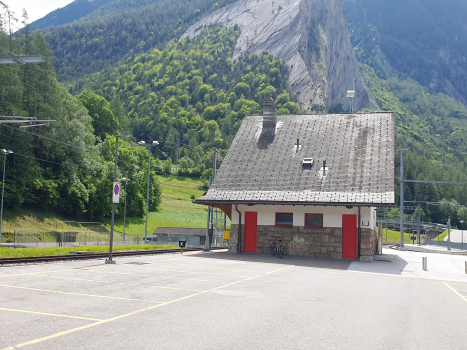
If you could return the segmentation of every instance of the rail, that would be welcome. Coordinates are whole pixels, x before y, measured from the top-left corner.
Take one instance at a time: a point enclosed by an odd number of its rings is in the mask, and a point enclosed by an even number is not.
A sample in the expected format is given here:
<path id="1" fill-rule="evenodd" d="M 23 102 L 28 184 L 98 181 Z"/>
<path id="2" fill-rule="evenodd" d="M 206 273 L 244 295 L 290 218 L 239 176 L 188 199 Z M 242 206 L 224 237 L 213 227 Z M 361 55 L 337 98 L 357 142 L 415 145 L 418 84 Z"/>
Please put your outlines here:
<path id="1" fill-rule="evenodd" d="M 50 262 L 72 260 L 81 260 L 98 259 L 107 258 L 109 255 L 109 253 L 79 253 L 81 254 L 60 255 L 50 256 L 32 257 L 10 258 L 4 258 L 0 259 L 0 265 L 28 263 L 35 263 Z M 145 250 L 134 251 L 120 252 L 113 252 L 113 257 L 124 256 L 151 255 L 159 254 L 176 253 L 180 252 L 180 249 L 177 248 L 173 249 Z M 204 248 L 185 248 L 183 252 L 198 251 L 202 251 Z M 211 247 L 212 250 L 227 249 L 224 247 Z"/>

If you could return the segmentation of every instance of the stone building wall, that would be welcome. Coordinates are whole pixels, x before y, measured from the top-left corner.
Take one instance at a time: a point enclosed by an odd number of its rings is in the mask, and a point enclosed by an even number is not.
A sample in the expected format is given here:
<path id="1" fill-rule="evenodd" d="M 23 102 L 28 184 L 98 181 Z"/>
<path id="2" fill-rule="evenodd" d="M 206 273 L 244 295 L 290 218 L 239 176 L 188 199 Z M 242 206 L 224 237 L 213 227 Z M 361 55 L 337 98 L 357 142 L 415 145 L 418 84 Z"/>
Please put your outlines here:
<path id="1" fill-rule="evenodd" d="M 257 252 L 263 254 L 270 254 L 270 244 L 275 240 L 272 236 L 279 236 L 283 239 L 282 243 L 284 247 L 286 255 L 316 257 L 342 259 L 342 228 L 318 228 L 300 227 L 296 226 L 292 227 L 284 227 L 272 225 L 258 225 L 257 230 Z M 372 261 L 376 250 L 376 233 L 373 229 L 361 228 L 360 260 L 365 261 Z M 237 253 L 238 236 L 238 224 L 232 224 L 229 245 L 229 252 L 233 253 Z M 242 249 L 243 251 L 244 233 L 242 224 Z"/>
<path id="2" fill-rule="evenodd" d="M 363 261 L 369 261 L 369 262 L 373 261 L 373 257 L 376 252 L 377 238 L 376 231 L 368 228 L 361 228 L 361 232 L 360 255 L 360 260 Z"/>

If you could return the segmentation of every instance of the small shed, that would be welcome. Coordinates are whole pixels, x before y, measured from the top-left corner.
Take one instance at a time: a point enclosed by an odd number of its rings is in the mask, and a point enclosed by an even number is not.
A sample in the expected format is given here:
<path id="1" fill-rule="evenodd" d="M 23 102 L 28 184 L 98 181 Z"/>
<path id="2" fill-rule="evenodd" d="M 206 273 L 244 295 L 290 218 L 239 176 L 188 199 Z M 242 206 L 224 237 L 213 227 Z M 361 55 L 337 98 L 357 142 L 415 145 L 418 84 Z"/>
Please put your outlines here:
<path id="1" fill-rule="evenodd" d="M 277 115 L 272 99 L 263 104 L 263 115 L 246 116 L 207 193 L 193 202 L 220 208 L 228 215 L 232 222 L 229 251 L 233 253 L 251 252 L 268 253 L 274 236 L 282 237 L 286 255 L 358 259 L 372 262 L 376 249 L 376 207 L 394 205 L 394 114 L 390 112 L 306 115 Z"/>

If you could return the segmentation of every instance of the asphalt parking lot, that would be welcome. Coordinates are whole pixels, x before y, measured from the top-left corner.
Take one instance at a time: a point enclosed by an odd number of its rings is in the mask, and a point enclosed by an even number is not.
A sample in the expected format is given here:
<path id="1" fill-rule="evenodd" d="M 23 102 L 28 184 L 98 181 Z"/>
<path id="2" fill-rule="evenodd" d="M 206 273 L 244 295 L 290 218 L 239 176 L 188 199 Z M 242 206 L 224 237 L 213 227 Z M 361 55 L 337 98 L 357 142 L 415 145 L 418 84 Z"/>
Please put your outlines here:
<path id="1" fill-rule="evenodd" d="M 339 260 L 285 258 L 281 260 L 274 257 L 254 254 L 231 255 L 224 252 L 210 253 L 192 253 L 120 258 L 115 265 L 106 264 L 101 260 L 0 267 L 0 349 L 30 348 L 35 349 L 220 349 L 466 349 L 467 345 L 465 326 L 467 319 L 467 284 L 462 278 L 446 281 L 427 278 L 412 278 L 405 266 L 416 269 L 404 255 L 402 262 L 376 262 L 372 264 Z"/>

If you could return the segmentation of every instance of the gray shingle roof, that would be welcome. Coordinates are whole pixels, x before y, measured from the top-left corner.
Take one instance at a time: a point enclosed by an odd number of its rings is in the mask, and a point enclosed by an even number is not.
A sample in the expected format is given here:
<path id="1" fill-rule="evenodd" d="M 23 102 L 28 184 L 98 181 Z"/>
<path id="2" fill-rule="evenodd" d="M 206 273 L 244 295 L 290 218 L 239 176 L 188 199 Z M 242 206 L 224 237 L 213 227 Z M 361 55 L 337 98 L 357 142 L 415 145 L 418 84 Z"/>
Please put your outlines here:
<path id="1" fill-rule="evenodd" d="M 246 116 L 208 192 L 194 202 L 199 204 L 228 203 L 300 204 L 341 204 L 387 205 L 394 203 L 394 117 L 392 112 L 319 115 L 278 115 L 276 129 L 263 129 L 263 116 Z M 313 158 L 314 162 L 311 167 L 302 165 L 303 158 Z M 323 161 L 326 161 L 326 175 L 323 176 Z"/>

